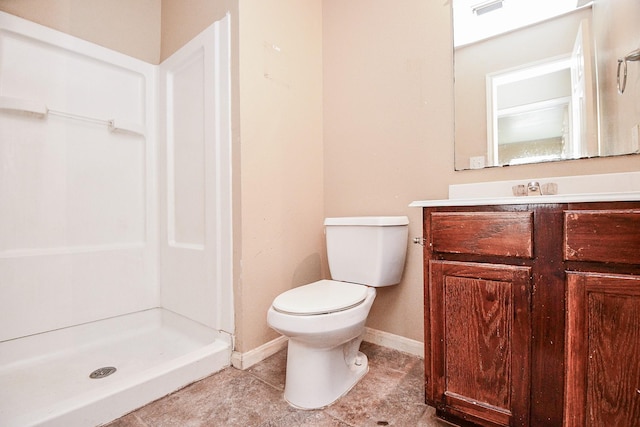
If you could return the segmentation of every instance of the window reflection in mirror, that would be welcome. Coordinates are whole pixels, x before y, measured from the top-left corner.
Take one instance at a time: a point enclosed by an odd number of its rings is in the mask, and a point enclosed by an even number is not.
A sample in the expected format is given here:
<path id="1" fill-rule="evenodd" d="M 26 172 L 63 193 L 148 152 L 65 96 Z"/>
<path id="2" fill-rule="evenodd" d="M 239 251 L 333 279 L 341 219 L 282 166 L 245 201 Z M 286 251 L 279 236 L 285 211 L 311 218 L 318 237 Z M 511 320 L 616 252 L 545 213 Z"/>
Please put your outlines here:
<path id="1" fill-rule="evenodd" d="M 579 128 L 579 124 L 574 125 L 571 119 L 571 62 L 569 57 L 532 65 L 527 65 L 515 70 L 490 74 L 487 78 L 488 124 L 488 133 L 487 164 L 492 166 L 509 165 L 555 160 L 567 158 L 580 149 L 574 145 L 579 143 L 579 138 L 573 137 L 573 130 Z"/>
<path id="2" fill-rule="evenodd" d="M 582 37 L 577 37 L 572 56 L 555 58 L 532 64 L 526 64 L 514 70 L 492 73 L 487 76 L 487 112 L 488 134 L 487 165 L 494 166 L 511 165 L 585 157 L 590 153 L 598 152 L 596 132 L 589 133 L 589 120 L 596 124 L 596 117 L 589 118 L 589 114 L 595 114 L 595 95 L 592 87 L 585 87 L 592 74 L 591 61 L 584 61 L 584 49 L 581 44 Z"/>

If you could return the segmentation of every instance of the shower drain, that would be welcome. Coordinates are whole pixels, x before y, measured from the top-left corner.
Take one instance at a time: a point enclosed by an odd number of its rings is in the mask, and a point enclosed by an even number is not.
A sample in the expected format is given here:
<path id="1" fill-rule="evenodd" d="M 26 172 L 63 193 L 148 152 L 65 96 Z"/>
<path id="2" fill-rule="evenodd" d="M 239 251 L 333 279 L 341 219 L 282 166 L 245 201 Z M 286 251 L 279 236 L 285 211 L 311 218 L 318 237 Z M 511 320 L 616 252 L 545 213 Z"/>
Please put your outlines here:
<path id="1" fill-rule="evenodd" d="M 103 367 L 93 371 L 89 376 L 90 378 L 95 379 L 99 379 L 104 378 L 114 373 L 117 369 L 114 367 Z"/>

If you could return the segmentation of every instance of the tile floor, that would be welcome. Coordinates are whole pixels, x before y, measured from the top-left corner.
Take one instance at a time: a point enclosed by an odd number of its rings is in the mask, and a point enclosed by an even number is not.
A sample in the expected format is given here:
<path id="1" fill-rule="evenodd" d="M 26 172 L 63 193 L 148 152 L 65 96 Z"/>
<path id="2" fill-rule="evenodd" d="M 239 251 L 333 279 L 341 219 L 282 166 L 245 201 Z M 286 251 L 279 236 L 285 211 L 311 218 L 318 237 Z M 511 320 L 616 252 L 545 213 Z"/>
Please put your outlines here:
<path id="1" fill-rule="evenodd" d="M 229 368 L 188 386 L 110 423 L 108 427 L 185 427 L 234 426 L 285 427 L 292 426 L 353 427 L 369 426 L 440 427 L 451 425 L 434 418 L 434 409 L 424 404 L 422 360 L 417 357 L 365 342 L 360 348 L 369 357 L 370 371 L 350 392 L 335 403 L 321 410 L 305 411 L 290 407 L 283 398 L 286 358 L 286 350 L 281 351 L 245 371 Z"/>

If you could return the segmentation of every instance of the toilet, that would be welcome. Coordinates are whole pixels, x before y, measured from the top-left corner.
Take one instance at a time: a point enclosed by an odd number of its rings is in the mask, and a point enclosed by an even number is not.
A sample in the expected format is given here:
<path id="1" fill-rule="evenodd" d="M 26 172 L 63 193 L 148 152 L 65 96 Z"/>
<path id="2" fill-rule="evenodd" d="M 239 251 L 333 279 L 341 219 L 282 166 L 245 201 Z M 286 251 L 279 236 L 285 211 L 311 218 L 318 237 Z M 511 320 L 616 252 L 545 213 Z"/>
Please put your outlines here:
<path id="1" fill-rule="evenodd" d="M 368 357 L 359 351 L 364 333 L 366 320 L 376 295 L 376 287 L 395 285 L 400 282 L 404 267 L 408 236 L 408 218 L 404 216 L 387 216 L 383 217 L 356 217 L 328 218 L 324 221 L 328 261 L 332 280 L 322 280 L 286 291 L 275 298 L 268 311 L 267 318 L 269 326 L 289 339 L 288 348 L 284 397 L 293 406 L 304 409 L 315 409 L 329 405 L 348 392 L 368 371 Z"/>

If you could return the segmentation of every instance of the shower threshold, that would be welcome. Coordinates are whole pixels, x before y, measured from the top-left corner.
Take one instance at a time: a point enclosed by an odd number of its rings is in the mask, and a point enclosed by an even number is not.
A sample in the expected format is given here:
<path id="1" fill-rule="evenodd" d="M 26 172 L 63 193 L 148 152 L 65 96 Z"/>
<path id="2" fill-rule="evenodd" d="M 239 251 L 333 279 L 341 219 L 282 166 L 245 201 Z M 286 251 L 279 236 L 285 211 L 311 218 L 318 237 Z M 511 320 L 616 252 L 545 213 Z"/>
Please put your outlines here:
<path id="1" fill-rule="evenodd" d="M 153 309 L 144 311 L 45 333 L 0 343 L 0 425 L 7 427 L 41 426 L 46 427 L 83 427 L 103 424 L 230 365 L 231 341 L 223 334 L 164 309 Z M 90 378 L 90 374 L 105 367 L 117 367 L 115 371 L 98 379 Z"/>

